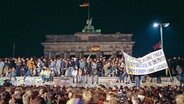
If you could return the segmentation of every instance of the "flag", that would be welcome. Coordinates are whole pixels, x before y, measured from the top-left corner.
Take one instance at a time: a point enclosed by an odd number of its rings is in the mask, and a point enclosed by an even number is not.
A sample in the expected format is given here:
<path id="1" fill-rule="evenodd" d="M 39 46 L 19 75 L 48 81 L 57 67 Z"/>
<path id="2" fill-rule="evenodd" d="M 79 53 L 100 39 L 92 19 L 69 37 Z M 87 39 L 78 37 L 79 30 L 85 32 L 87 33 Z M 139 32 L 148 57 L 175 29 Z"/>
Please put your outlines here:
<path id="1" fill-rule="evenodd" d="M 153 49 L 156 50 L 161 48 L 161 43 L 159 42 L 153 45 Z"/>
<path id="2" fill-rule="evenodd" d="M 89 0 L 84 0 L 84 1 L 81 5 L 80 3 L 80 7 L 85 8 L 85 7 L 89 7 Z"/>

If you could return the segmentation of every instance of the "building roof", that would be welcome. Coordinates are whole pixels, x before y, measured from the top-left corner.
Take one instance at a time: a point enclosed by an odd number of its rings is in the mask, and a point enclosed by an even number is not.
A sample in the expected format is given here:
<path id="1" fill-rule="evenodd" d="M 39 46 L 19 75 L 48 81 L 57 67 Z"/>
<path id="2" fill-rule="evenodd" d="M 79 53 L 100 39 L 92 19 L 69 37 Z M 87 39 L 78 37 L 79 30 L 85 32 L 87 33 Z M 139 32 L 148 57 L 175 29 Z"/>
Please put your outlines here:
<path id="1" fill-rule="evenodd" d="M 46 40 L 47 44 L 49 42 L 86 42 L 84 41 L 91 42 L 132 42 L 132 38 L 133 34 L 123 34 L 118 32 L 118 33 L 113 34 L 109 34 L 93 33 L 75 33 L 74 35 L 70 34 L 54 34 L 46 35 Z"/>

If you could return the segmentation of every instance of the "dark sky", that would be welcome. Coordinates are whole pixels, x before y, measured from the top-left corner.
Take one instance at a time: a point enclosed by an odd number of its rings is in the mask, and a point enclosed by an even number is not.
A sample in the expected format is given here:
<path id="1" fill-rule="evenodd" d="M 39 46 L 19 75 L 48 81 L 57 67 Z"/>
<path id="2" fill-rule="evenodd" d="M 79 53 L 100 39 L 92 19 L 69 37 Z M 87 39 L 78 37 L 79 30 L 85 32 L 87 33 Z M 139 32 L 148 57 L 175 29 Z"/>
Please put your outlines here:
<path id="1" fill-rule="evenodd" d="M 183 7 L 184 1 L 182 0 L 91 0 L 91 15 L 93 18 L 93 24 L 97 29 L 101 29 L 103 33 L 113 33 L 117 32 L 126 33 L 133 33 L 134 35 L 133 39 L 136 43 L 133 49 L 133 55 L 137 57 L 144 55 L 152 51 L 152 47 L 154 43 L 159 42 L 160 36 L 159 32 L 159 28 L 153 28 L 152 25 L 155 21 L 160 22 L 169 22 L 170 24 L 169 28 L 164 28 L 164 44 L 165 54 L 168 56 L 184 56 L 184 47 L 183 43 L 184 35 L 184 5 Z M 43 48 L 40 43 L 44 41 L 46 34 L 72 34 L 81 31 L 85 24 L 87 17 L 87 9 L 78 7 L 82 2 L 82 0 L 0 0 L 0 57 L 8 57 L 12 56 L 12 50 L 14 40 L 16 45 L 16 56 L 39 56 L 43 55 Z"/>

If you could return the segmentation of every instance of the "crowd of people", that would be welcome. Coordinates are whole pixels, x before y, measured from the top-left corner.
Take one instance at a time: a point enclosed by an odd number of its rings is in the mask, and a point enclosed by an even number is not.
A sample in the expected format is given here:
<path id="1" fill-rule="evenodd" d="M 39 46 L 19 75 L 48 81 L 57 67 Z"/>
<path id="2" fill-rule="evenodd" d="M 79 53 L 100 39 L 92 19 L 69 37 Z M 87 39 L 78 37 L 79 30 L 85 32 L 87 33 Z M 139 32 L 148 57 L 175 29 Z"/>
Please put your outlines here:
<path id="1" fill-rule="evenodd" d="M 13 86 L 9 81 L 5 81 L 4 85 L 0 87 L 0 104 L 184 104 L 184 94 L 183 96 L 184 86 L 164 86 L 160 87 L 156 86 L 143 86 L 145 87 L 136 86 L 132 87 L 122 86 L 119 87 L 115 86 L 108 87 L 103 85 L 99 85 L 98 87 L 74 87 L 70 86 L 65 87 L 49 85 L 39 86 L 24 86 L 26 85 L 18 86 Z M 25 58 L 21 57 L 15 58 L 0 58 L 0 76 L 3 77 L 15 78 L 21 76 L 25 78 L 28 76 L 38 76 L 42 77 L 44 81 L 47 80 L 53 80 L 52 77 L 60 77 L 64 76 L 73 78 L 73 83 L 88 83 L 87 77 L 93 78 L 95 79 L 94 83 L 98 83 L 98 77 L 102 77 L 106 76 L 111 77 L 118 77 L 117 81 L 121 82 L 127 82 L 129 77 L 129 81 L 134 81 L 134 77 L 136 81 L 137 76 L 132 76 L 126 74 L 125 64 L 123 58 L 108 58 L 108 59 L 104 57 L 94 58 L 87 57 L 87 58 L 78 59 L 75 57 L 64 59 L 58 56 L 55 58 L 50 59 L 44 58 Z M 175 75 L 183 73 L 183 60 L 176 61 L 176 59 L 173 60 L 169 59 L 168 62 L 172 74 Z M 172 73 L 174 69 L 176 73 Z"/>
<path id="2" fill-rule="evenodd" d="M 84 82 L 86 76 L 100 76 L 98 77 L 105 76 L 120 76 L 124 77 L 123 73 L 125 73 L 125 68 L 124 61 L 120 58 L 115 58 L 107 59 L 103 57 L 97 58 L 91 59 L 93 58 L 86 58 L 78 59 L 75 57 L 65 59 L 58 57 L 50 59 L 42 58 L 23 58 L 17 57 L 19 58 L 8 58 L 0 59 L 0 75 L 3 77 L 10 77 L 25 76 L 25 77 L 30 75 L 31 76 L 57 77 L 63 76 L 70 77 L 75 77 L 74 81 L 77 82 Z"/>
<path id="3" fill-rule="evenodd" d="M 125 63 L 123 59 L 124 58 L 108 58 L 108 59 L 104 57 L 94 58 L 90 58 L 90 56 L 86 58 L 83 58 L 79 59 L 75 57 L 64 59 L 58 56 L 54 57 L 56 58 L 47 59 L 49 58 L 32 58 L 34 57 L 26 58 L 22 57 L 14 58 L 0 58 L 0 76 L 3 77 L 7 77 L 12 78 L 12 77 L 16 78 L 18 76 L 23 76 L 25 80 L 26 76 L 40 76 L 44 79 L 43 80 L 47 79 L 52 80 L 53 77 L 59 77 L 64 76 L 69 77 L 73 77 L 74 84 L 75 83 L 86 82 L 87 84 L 87 77 L 92 76 L 94 76 L 92 78 L 97 80 L 94 82 L 98 83 L 98 77 L 109 77 L 113 76 L 114 77 L 118 77 L 117 81 L 121 82 L 125 82 L 128 83 L 129 81 L 134 82 L 134 76 L 127 75 L 125 67 Z M 184 59 L 176 60 L 176 58 L 171 59 L 168 59 L 168 64 L 170 68 L 173 75 L 175 75 L 178 73 L 183 73 L 183 65 Z"/>
<path id="4" fill-rule="evenodd" d="M 6 82 L 3 84 L 5 85 L 0 87 L 0 104 L 184 104 L 184 99 L 183 88 L 178 86 L 169 86 L 171 85 L 161 87 L 153 86 L 147 87 L 149 86 L 139 87 L 140 88 L 134 87 L 121 86 L 118 88 L 117 86 L 107 87 L 103 86 L 105 85 L 100 85 L 97 87 L 75 87 L 67 86 L 69 87 L 52 86 L 48 85 L 44 86 L 12 86 L 10 83 Z"/>

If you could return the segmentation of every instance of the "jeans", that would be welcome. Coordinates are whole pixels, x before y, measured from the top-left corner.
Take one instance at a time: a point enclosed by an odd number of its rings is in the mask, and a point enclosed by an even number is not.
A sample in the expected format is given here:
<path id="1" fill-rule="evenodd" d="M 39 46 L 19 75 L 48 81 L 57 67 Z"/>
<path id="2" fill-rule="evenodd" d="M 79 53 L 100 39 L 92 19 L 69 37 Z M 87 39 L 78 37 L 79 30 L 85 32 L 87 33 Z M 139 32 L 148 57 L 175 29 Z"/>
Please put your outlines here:
<path id="1" fill-rule="evenodd" d="M 16 76 L 21 76 L 21 68 L 22 67 L 18 66 L 16 68 Z"/>
<path id="2" fill-rule="evenodd" d="M 69 67 L 68 70 L 68 76 L 72 77 L 70 76 L 72 76 L 73 67 Z"/>
<path id="3" fill-rule="evenodd" d="M 43 82 L 48 81 L 52 80 L 51 79 L 51 77 L 47 75 L 41 75 L 41 77 L 43 81 Z"/>
<path id="4" fill-rule="evenodd" d="M 122 79 L 123 81 L 124 83 L 125 77 L 127 77 L 127 73 L 125 72 L 121 72 L 119 75 L 119 77 L 120 83 Z M 126 81 L 127 81 L 127 80 L 126 79 Z"/>
<path id="5" fill-rule="evenodd" d="M 83 82 L 84 80 L 84 76 L 80 75 L 78 75 L 78 82 Z"/>
<path id="6" fill-rule="evenodd" d="M 140 87 L 140 77 L 136 75 L 135 78 L 135 85 L 136 87 Z"/>
<path id="7" fill-rule="evenodd" d="M 32 74 L 31 70 L 28 69 L 25 74 L 24 77 L 24 82 L 26 78 L 28 76 L 32 76 Z"/>
<path id="8" fill-rule="evenodd" d="M 46 80 L 46 76 L 45 75 L 41 75 L 42 81 L 45 82 Z"/>

